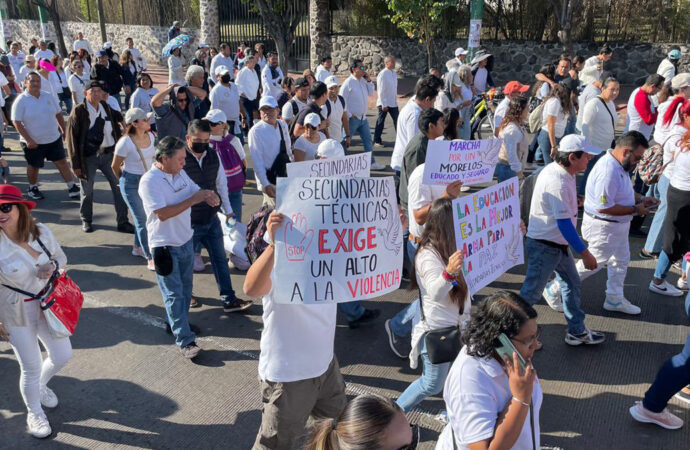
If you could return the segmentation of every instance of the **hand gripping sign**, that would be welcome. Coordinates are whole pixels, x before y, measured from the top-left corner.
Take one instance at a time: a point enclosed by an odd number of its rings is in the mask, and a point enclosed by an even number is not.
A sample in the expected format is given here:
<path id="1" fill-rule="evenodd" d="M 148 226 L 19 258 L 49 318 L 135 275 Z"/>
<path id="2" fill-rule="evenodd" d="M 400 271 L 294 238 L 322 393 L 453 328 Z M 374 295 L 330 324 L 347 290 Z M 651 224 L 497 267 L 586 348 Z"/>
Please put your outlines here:
<path id="1" fill-rule="evenodd" d="M 279 178 L 277 186 L 277 210 L 287 216 L 276 234 L 276 242 L 273 298 L 277 303 L 303 304 L 344 302 L 374 298 L 398 289 L 401 278 L 403 250 L 402 230 L 396 204 L 395 189 L 392 177 L 371 178 Z"/>

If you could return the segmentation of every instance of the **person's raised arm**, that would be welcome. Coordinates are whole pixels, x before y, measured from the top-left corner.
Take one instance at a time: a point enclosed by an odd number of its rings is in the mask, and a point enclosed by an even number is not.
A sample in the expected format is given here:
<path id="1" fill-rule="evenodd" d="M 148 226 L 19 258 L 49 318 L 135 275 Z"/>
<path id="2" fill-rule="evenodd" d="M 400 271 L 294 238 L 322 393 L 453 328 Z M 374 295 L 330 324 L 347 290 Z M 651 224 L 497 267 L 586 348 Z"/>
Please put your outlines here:
<path id="1" fill-rule="evenodd" d="M 192 86 L 186 86 L 186 89 L 193 95 L 201 100 L 203 100 L 207 97 L 207 93 L 204 89 Z"/>
<path id="2" fill-rule="evenodd" d="M 162 106 L 164 102 L 167 98 L 172 90 L 178 85 L 176 84 L 172 84 L 165 89 L 160 91 L 153 96 L 150 103 L 152 107 L 157 108 Z"/>

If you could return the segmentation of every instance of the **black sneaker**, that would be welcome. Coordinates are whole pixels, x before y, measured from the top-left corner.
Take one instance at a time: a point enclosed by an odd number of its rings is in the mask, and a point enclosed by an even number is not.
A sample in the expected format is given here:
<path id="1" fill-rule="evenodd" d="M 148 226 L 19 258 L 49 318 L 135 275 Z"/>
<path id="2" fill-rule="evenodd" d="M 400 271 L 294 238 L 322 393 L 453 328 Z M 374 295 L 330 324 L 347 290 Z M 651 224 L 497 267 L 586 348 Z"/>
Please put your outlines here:
<path id="1" fill-rule="evenodd" d="M 92 222 L 83 222 L 82 224 L 82 228 L 83 232 L 88 233 L 94 232 L 93 231 Z"/>
<path id="2" fill-rule="evenodd" d="M 229 299 L 222 302 L 224 311 L 229 313 L 232 312 L 239 312 L 245 310 L 249 308 L 253 305 L 253 302 L 236 298 L 232 299 Z"/>
<path id="3" fill-rule="evenodd" d="M 78 185 L 76 184 L 75 184 L 70 188 L 68 189 L 68 193 L 69 197 L 74 199 L 80 197 L 80 189 Z"/>
<path id="4" fill-rule="evenodd" d="M 40 200 L 45 198 L 38 188 L 38 186 L 33 186 L 28 189 L 27 193 L 28 197 L 34 200 Z"/>
<path id="5" fill-rule="evenodd" d="M 118 224 L 117 227 L 117 231 L 123 233 L 134 234 L 135 230 L 134 226 L 131 223 L 127 222 L 123 222 L 125 223 Z"/>
<path id="6" fill-rule="evenodd" d="M 200 353 L 201 349 L 195 342 L 193 342 L 188 345 L 183 347 L 180 347 L 180 351 L 184 357 L 188 359 L 192 359 L 194 358 Z"/>
<path id="7" fill-rule="evenodd" d="M 643 249 L 640 250 L 639 254 L 640 258 L 645 259 L 657 259 L 658 257 L 658 253 L 649 252 L 643 248 Z"/>
<path id="8" fill-rule="evenodd" d="M 680 391 L 675 394 L 674 397 L 686 403 L 690 403 L 690 392 L 686 392 L 686 389 L 690 389 L 690 386 L 687 386 Z"/>
<path id="9" fill-rule="evenodd" d="M 380 310 L 376 309 L 371 310 L 369 309 L 365 309 L 364 313 L 357 319 L 353 321 L 348 321 L 348 325 L 350 329 L 354 329 L 358 328 L 362 325 L 368 324 L 374 321 L 380 314 Z"/>

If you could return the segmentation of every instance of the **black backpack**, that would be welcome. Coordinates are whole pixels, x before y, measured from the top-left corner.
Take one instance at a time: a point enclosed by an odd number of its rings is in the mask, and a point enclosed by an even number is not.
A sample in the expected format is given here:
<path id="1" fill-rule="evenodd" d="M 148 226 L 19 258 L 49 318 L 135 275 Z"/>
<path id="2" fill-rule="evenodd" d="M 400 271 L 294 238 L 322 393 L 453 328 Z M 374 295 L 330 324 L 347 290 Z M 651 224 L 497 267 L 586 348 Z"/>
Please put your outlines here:
<path id="1" fill-rule="evenodd" d="M 326 105 L 327 113 L 326 119 L 328 119 L 330 116 L 332 112 L 332 108 L 330 103 L 330 99 L 324 104 Z M 345 102 L 344 98 L 340 95 L 338 95 L 338 97 L 343 108 L 344 110 L 345 108 Z"/>

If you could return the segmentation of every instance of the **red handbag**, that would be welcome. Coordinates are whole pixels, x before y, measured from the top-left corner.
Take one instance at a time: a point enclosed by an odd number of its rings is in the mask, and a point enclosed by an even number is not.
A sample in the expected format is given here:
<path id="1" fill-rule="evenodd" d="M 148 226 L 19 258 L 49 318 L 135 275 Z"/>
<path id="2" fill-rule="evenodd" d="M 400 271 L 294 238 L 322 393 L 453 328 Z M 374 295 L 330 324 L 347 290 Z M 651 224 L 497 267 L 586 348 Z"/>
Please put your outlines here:
<path id="1" fill-rule="evenodd" d="M 28 297 L 25 301 L 40 300 L 40 306 L 52 335 L 57 338 L 69 337 L 73 335 L 77 324 L 84 299 L 83 294 L 74 281 L 64 273 L 59 273 L 59 263 L 53 259 L 51 254 L 39 238 L 37 242 L 55 265 L 55 269 L 44 289 L 36 295 L 11 286 L 2 285 L 12 290 Z"/>

